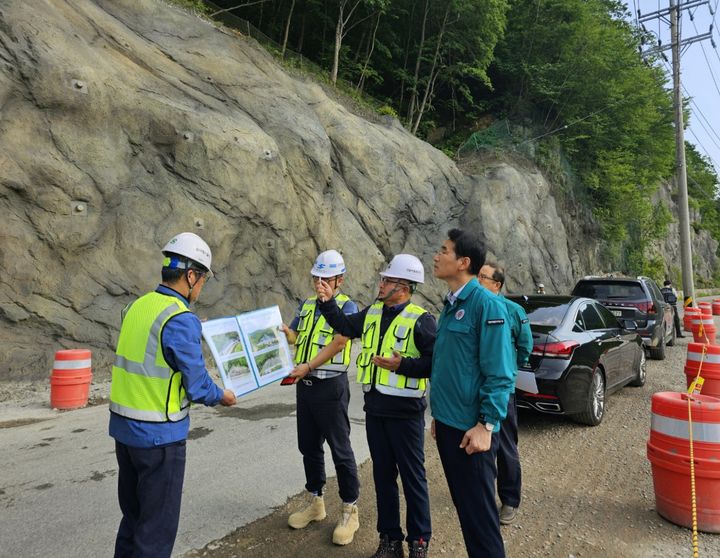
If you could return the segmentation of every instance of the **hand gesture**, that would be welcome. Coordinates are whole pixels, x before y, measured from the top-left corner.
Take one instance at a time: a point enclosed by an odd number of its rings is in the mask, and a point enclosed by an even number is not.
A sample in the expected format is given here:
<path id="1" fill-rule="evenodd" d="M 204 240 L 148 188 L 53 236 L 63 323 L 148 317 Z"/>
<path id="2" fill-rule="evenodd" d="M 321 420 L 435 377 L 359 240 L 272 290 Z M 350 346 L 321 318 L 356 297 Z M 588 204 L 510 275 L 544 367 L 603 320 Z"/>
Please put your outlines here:
<path id="1" fill-rule="evenodd" d="M 315 283 L 315 287 L 318 299 L 321 302 L 325 302 L 329 300 L 333 297 L 333 290 L 327 282 L 321 279 Z"/>
<path id="2" fill-rule="evenodd" d="M 385 369 L 393 371 L 397 371 L 399 367 L 402 360 L 401 355 L 397 351 L 393 351 L 393 355 L 390 357 L 384 357 L 377 355 L 372 358 L 372 362 L 377 366 Z"/>

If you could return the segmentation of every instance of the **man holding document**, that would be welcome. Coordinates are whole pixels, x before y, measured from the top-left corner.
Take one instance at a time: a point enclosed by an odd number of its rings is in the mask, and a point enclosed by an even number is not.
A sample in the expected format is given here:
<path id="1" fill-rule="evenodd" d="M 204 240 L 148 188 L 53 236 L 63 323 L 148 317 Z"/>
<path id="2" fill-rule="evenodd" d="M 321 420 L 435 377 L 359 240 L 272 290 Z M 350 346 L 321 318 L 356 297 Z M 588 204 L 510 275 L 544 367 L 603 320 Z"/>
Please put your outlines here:
<path id="1" fill-rule="evenodd" d="M 497 479 L 498 495 L 502 503 L 499 515 L 500 524 L 510 524 L 515 519 L 520 502 L 521 488 L 521 464 L 517 445 L 518 439 L 517 411 L 514 393 L 511 393 L 508 404 L 507 416 L 501 424 L 497 457 Z M 504 270 L 495 263 L 487 262 L 481 267 L 478 277 L 480 284 L 501 298 L 506 306 L 510 320 L 510 327 L 513 344 L 516 352 L 516 362 L 518 368 L 525 364 L 533 348 L 532 333 L 527 315 L 521 306 L 505 298 L 500 292 L 504 284 L 505 278 Z"/>
<path id="2" fill-rule="evenodd" d="M 288 516 L 288 525 L 295 529 L 302 529 L 312 522 L 324 519 L 326 515 L 322 489 L 326 482 L 323 443 L 328 442 L 337 474 L 340 496 L 343 502 L 341 516 L 333 532 L 333 544 L 348 545 L 359 527 L 358 509 L 356 503 L 359 496 L 359 481 L 356 462 L 350 441 L 350 425 L 348 411 L 350 395 L 347 371 L 350 364 L 350 338 L 335 333 L 318 310 L 316 295 L 303 301 L 289 327 L 284 324 L 280 327 L 290 343 L 295 345 L 295 366 L 287 379 L 296 379 L 298 448 L 303 456 L 307 490 L 310 497 L 307 507 Z M 342 255 L 335 250 L 328 250 L 319 254 L 311 270 L 312 279 L 317 293 L 321 282 L 331 286 L 333 298 L 344 313 L 357 313 L 357 305 L 340 291 L 346 269 Z"/>
<path id="3" fill-rule="evenodd" d="M 189 307 L 199 296 L 206 281 L 212 276 L 210 247 L 198 236 L 187 232 L 174 236 L 163 249 L 162 283 L 154 290 L 131 303 L 124 309 L 111 382 L 109 434 L 115 439 L 115 449 L 118 466 L 118 496 L 122 517 L 116 539 L 114 557 L 170 557 L 178 528 L 186 457 L 186 440 L 189 430 L 189 413 L 190 401 L 210 406 L 236 404 L 236 396 L 230 389 L 223 390 L 214 383 L 207 372 L 201 346 L 201 322 Z"/>

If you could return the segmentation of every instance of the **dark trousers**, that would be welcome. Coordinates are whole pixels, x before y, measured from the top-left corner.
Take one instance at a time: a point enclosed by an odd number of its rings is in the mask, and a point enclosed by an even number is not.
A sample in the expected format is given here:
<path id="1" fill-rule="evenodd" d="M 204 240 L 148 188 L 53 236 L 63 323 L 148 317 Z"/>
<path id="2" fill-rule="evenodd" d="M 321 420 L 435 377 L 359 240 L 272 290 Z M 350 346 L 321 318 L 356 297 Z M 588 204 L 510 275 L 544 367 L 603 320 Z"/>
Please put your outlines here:
<path id="1" fill-rule="evenodd" d="M 502 504 L 517 508 L 520 504 L 521 490 L 521 467 L 518 449 L 518 434 L 517 411 L 514 393 L 509 400 L 506 419 L 502 422 L 499 434 L 499 444 L 497 454 L 497 479 L 498 495 Z"/>
<path id="2" fill-rule="evenodd" d="M 327 440 L 338 477 L 339 495 L 343 502 L 355 502 L 359 496 L 359 481 L 356 462 L 350 441 L 350 425 L 348 413 L 350 394 L 347 374 L 321 380 L 310 377 L 298 382 L 296 391 L 298 448 L 302 455 L 306 479 L 306 490 L 321 494 L 326 481 L 323 443 Z"/>
<path id="3" fill-rule="evenodd" d="M 500 531 L 498 510 L 495 501 L 496 452 L 498 443 L 498 436 L 493 433 L 491 448 L 487 451 L 469 455 L 459 447 L 465 432 L 436 421 L 435 426 L 437 446 L 452 498 L 458 514 L 466 548 L 469 558 L 501 558 L 505 556 L 504 546 Z"/>
<path id="4" fill-rule="evenodd" d="M 171 556 L 178 527 L 186 457 L 186 446 L 184 441 L 156 448 L 134 448 L 116 441 L 116 455 L 119 468 L 118 483 L 118 499 L 123 516 L 117 533 L 114 556 L 118 558 L 122 557 L 143 558 L 162 558 Z"/>
<path id="5" fill-rule="evenodd" d="M 372 460 L 378 518 L 377 527 L 379 534 L 389 536 L 390 540 L 401 541 L 404 537 L 400 521 L 400 505 L 397 478 L 399 472 L 407 505 L 407 541 L 420 540 L 429 541 L 431 537 L 431 524 L 428 488 L 424 463 L 424 415 L 420 412 L 416 418 L 389 418 L 366 414 L 366 431 L 369 448 Z"/>
<path id="6" fill-rule="evenodd" d="M 676 335 L 678 336 L 682 336 L 683 334 L 683 328 L 680 321 L 677 305 L 675 304 L 673 307 L 674 326 L 676 331 Z"/>

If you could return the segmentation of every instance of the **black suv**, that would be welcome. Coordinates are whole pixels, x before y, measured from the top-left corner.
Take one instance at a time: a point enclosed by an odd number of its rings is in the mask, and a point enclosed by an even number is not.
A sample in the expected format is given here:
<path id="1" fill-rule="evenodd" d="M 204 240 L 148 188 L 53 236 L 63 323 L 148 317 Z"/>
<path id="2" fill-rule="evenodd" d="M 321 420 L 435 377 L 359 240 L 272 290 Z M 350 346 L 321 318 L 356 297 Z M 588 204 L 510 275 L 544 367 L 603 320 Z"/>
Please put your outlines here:
<path id="1" fill-rule="evenodd" d="M 673 310 L 671 305 L 667 303 L 655 282 L 647 277 L 586 277 L 578 281 L 572 291 L 572 295 L 593 298 L 600 302 L 622 321 L 633 320 L 637 325 L 637 332 L 642 338 L 651 358 L 661 360 L 665 359 L 665 345 L 672 346 L 675 342 L 675 330 L 673 326 Z"/>

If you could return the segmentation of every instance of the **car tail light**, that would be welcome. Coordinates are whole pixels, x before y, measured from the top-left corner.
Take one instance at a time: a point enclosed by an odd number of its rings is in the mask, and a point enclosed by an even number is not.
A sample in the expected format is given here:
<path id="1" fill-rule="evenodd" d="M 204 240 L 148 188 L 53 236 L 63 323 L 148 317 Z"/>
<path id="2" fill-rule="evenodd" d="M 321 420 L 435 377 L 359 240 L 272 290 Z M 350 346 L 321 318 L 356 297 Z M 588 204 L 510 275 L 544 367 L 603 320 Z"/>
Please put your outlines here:
<path id="1" fill-rule="evenodd" d="M 640 312 L 645 313 L 655 313 L 655 307 L 653 302 L 649 302 L 641 302 L 633 304 Z"/>
<path id="2" fill-rule="evenodd" d="M 543 345 L 536 345 L 534 346 L 531 354 L 537 356 L 542 356 L 550 358 L 556 358 L 569 359 L 571 356 L 575 347 L 579 346 L 578 341 L 561 341 L 559 342 L 550 342 Z"/>

